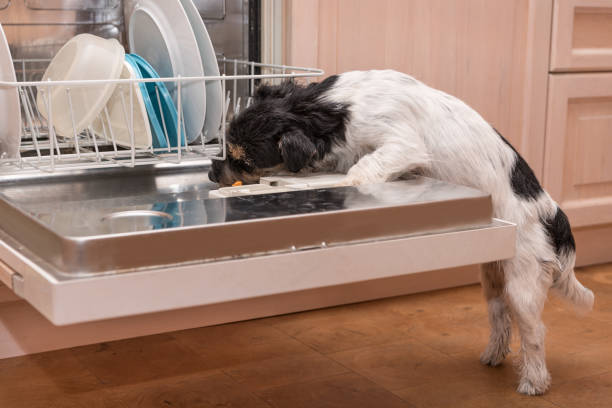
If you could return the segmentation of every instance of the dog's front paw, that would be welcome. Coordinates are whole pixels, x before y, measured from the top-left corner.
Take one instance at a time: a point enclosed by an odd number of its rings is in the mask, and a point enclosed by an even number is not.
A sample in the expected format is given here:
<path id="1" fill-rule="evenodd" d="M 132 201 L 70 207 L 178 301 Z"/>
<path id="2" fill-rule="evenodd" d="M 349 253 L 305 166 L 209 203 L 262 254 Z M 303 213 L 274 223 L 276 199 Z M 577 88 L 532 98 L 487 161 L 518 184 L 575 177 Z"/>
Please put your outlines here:
<path id="1" fill-rule="evenodd" d="M 545 369 L 544 372 L 539 375 L 532 375 L 530 379 L 526 376 L 521 377 L 517 390 L 519 393 L 532 396 L 544 394 L 549 388 L 551 383 L 551 376 Z"/>
<path id="2" fill-rule="evenodd" d="M 502 344 L 492 344 L 490 343 L 480 357 L 480 361 L 483 365 L 487 365 L 493 367 L 500 365 L 505 358 L 511 351 L 509 347 Z"/>
<path id="3" fill-rule="evenodd" d="M 337 187 L 358 186 L 363 184 L 363 183 L 359 178 L 349 175 L 348 175 L 336 183 L 335 184 L 334 186 Z"/>

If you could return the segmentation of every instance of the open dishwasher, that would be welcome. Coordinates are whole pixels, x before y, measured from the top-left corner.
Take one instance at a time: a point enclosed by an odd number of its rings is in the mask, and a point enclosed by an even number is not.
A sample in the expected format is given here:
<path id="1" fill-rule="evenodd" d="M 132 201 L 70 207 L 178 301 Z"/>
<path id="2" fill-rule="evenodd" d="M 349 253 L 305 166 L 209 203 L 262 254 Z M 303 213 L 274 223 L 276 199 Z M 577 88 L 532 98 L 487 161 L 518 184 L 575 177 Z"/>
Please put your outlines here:
<path id="1" fill-rule="evenodd" d="M 15 93 L 19 101 L 20 135 L 17 156 L 0 158 L 0 280 L 57 326 L 281 294 L 499 260 L 514 256 L 515 225 L 492 217 L 491 196 L 472 189 L 422 177 L 389 183 L 356 187 L 337 187 L 305 181 L 262 193 L 255 190 L 221 197 L 209 193 L 218 187 L 206 177 L 212 160 L 225 159 L 225 127 L 229 120 L 252 102 L 251 95 L 260 81 L 309 80 L 323 74 L 320 70 L 259 63 L 218 55 L 220 74 L 215 76 L 161 78 L 177 90 L 177 130 L 184 128 L 181 85 L 219 81 L 223 97 L 222 121 L 216 137 L 199 137 L 196 141 L 166 148 L 118 146 L 112 136 L 87 129 L 68 136 L 56 133 L 52 116 L 41 113 L 36 101 L 39 92 L 50 92 L 55 87 L 94 87 L 86 81 L 65 82 L 39 81 L 50 57 L 25 56 L 13 61 L 18 80 L 0 79 L 0 93 Z M 94 26 L 106 36 L 123 36 L 122 2 L 110 0 L 105 2 L 92 1 L 92 10 L 79 8 L 75 18 L 100 11 L 94 7 L 110 7 L 101 14 L 115 22 L 104 29 Z M 127 128 L 133 129 L 134 96 L 131 85 L 146 82 L 141 79 L 116 80 L 118 86 L 128 84 L 130 91 L 125 107 Z M 44 2 L 25 0 L 20 8 Z"/>

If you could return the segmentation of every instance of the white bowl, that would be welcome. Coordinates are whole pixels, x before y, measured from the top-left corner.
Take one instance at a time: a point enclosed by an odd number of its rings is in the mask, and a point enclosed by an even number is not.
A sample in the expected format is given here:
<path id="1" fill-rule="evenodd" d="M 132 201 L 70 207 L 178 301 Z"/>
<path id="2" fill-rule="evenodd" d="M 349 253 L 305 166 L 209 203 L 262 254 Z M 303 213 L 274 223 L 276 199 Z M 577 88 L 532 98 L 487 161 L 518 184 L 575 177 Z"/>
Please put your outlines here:
<path id="1" fill-rule="evenodd" d="M 89 34 L 81 34 L 74 37 L 63 46 L 52 60 L 43 77 L 42 81 L 83 80 L 113 80 L 118 79 L 122 72 L 125 52 L 120 43 L 113 39 L 105 39 Z M 103 83 L 94 85 L 90 84 L 85 86 L 56 86 L 46 87 L 42 85 L 38 87 L 37 106 L 42 115 L 48 120 L 47 98 L 52 110 L 52 120 L 57 134 L 64 136 L 71 136 L 79 133 L 91 124 L 107 103 L 117 84 Z M 69 99 L 67 89 L 69 89 L 73 115 L 71 115 Z"/>
<path id="2" fill-rule="evenodd" d="M 106 106 L 106 112 L 104 109 L 93 123 L 92 128 L 96 134 L 110 141 L 114 139 L 116 144 L 127 147 L 131 147 L 132 145 L 129 127 L 131 113 L 130 112 L 130 106 L 133 106 L 133 120 L 134 146 L 141 149 L 151 147 L 152 143 L 152 135 L 145 104 L 138 83 L 133 83 L 132 103 L 130 103 L 130 91 L 129 84 L 121 84 L 116 87 Z M 138 79 L 139 76 L 129 62 L 124 61 L 123 70 L 120 77 L 122 79 Z"/>

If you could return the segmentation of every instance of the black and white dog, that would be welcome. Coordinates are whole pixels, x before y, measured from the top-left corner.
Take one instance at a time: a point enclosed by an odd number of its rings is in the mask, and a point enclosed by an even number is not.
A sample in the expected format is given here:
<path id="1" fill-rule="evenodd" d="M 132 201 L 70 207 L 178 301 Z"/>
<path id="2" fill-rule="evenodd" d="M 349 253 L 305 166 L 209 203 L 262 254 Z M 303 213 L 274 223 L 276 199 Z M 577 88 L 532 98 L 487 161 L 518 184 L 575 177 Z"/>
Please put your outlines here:
<path id="1" fill-rule="evenodd" d="M 350 72 L 328 78 L 320 83 L 302 87 L 289 82 L 279 86 L 262 86 L 257 93 L 255 103 L 232 120 L 227 137 L 228 159 L 214 164 L 208 176 L 213 181 L 227 186 L 237 180 L 248 183 L 257 181 L 262 175 L 284 171 L 296 172 L 329 171 L 347 173 L 345 185 L 385 182 L 414 172 L 453 183 L 470 186 L 492 194 L 494 216 L 517 223 L 516 256 L 511 259 L 485 265 L 482 270 L 482 283 L 488 304 L 491 333 L 489 343 L 481 356 L 481 363 L 493 366 L 499 365 L 509 352 L 512 318 L 518 326 L 521 340 L 519 392 L 531 395 L 544 393 L 550 387 L 551 377 L 546 367 L 544 345 L 545 328 L 540 317 L 550 287 L 581 309 L 589 310 L 593 306 L 594 294 L 579 283 L 574 275 L 575 245 L 567 217 L 543 189 L 525 161 L 500 134 L 475 111 L 458 99 L 426 85 L 405 74 L 389 70 L 380 71 Z"/>

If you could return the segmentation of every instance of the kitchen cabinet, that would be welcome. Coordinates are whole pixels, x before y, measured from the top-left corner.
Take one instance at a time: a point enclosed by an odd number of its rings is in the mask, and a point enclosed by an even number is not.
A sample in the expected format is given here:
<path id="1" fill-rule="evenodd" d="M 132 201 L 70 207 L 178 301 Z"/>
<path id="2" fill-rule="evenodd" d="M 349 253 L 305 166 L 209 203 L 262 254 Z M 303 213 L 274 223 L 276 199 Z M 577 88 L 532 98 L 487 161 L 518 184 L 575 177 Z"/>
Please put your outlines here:
<path id="1" fill-rule="evenodd" d="M 291 0 L 286 7 L 287 40 L 285 48 L 286 63 L 320 67 L 330 74 L 352 70 L 391 68 L 411 74 L 429 85 L 459 97 L 474 108 L 512 143 L 528 162 L 544 186 L 568 214 L 577 240 L 577 265 L 612 261 L 611 245 L 601 244 L 612 240 L 612 1 L 602 0 Z"/>
<path id="2" fill-rule="evenodd" d="M 612 3 L 608 0 L 556 0 L 554 4 L 554 16 L 552 28 L 551 67 L 551 72 L 584 71 L 612 71 Z"/>
<path id="3" fill-rule="evenodd" d="M 579 73 L 567 75 L 551 75 L 549 86 L 548 122 L 547 126 L 544 182 L 548 191 L 562 206 L 572 221 L 574 228 L 581 228 L 612 223 L 612 134 L 612 73 Z"/>

